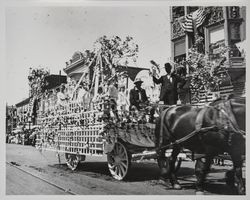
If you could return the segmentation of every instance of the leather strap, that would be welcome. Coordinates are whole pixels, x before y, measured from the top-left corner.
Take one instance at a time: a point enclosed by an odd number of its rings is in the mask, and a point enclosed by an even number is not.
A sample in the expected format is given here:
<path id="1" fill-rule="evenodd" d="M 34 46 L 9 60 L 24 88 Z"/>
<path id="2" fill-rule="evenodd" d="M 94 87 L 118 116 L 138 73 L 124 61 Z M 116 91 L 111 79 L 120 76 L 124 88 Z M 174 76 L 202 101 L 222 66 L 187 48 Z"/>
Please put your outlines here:
<path id="1" fill-rule="evenodd" d="M 167 113 L 171 107 L 174 107 L 172 106 L 162 111 L 161 116 L 160 127 L 159 142 L 158 144 L 160 147 L 163 141 L 163 134 L 165 130 L 164 131 L 164 127 L 167 125 L 164 124 L 164 120 Z"/>
<path id="2" fill-rule="evenodd" d="M 207 110 L 208 110 L 209 106 L 207 106 L 203 108 L 198 112 L 198 114 L 196 118 L 195 125 L 196 131 L 200 131 L 202 127 L 203 123 L 204 115 Z"/>

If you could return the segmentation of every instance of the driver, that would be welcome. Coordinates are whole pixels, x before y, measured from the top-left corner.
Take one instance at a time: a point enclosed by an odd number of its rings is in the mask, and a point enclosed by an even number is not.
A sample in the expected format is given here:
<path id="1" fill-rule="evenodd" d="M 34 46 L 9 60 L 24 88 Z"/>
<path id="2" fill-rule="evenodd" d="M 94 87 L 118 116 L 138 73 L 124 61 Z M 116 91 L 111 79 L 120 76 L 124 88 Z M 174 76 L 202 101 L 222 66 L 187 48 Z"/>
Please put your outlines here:
<path id="1" fill-rule="evenodd" d="M 139 110 L 143 108 L 143 105 L 148 104 L 148 98 L 146 94 L 146 92 L 141 86 L 143 82 L 140 78 L 136 78 L 134 82 L 135 86 L 134 88 L 130 90 L 130 110 L 133 110 L 135 107 L 138 111 Z"/>

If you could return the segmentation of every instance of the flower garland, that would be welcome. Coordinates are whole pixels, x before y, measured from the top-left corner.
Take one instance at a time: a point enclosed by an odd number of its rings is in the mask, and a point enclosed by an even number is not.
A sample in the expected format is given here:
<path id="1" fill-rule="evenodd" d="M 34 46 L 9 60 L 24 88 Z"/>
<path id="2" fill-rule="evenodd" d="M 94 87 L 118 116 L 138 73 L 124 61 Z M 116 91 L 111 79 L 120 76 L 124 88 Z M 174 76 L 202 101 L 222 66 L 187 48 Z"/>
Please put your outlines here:
<path id="1" fill-rule="evenodd" d="M 41 94 L 44 88 L 48 83 L 45 81 L 45 77 L 49 75 L 50 74 L 49 71 L 44 69 L 45 68 L 41 68 L 33 69 L 31 67 L 31 71 L 29 76 L 28 77 L 29 85 L 31 89 L 31 96 L 33 96 Z"/>
<path id="2" fill-rule="evenodd" d="M 129 36 L 128 36 L 123 40 L 118 36 L 107 37 L 106 35 L 103 36 L 99 38 L 98 38 L 94 44 L 94 51 L 96 52 L 100 52 L 101 54 L 102 67 L 101 71 L 103 76 L 103 81 L 104 83 L 110 81 L 110 78 L 115 80 L 115 83 L 118 75 L 118 77 L 122 74 L 118 74 L 117 67 L 117 66 L 122 65 L 123 65 L 127 66 L 130 60 L 131 61 L 136 62 L 136 60 L 138 56 L 138 45 L 133 41 L 133 37 Z"/>
<path id="3" fill-rule="evenodd" d="M 222 82 L 224 78 L 228 76 L 226 65 L 225 67 L 226 53 L 230 50 L 224 45 L 220 45 L 217 49 L 217 54 L 219 54 L 218 58 L 214 59 L 212 51 L 210 54 L 204 54 L 199 52 L 195 44 L 193 47 L 188 50 L 188 55 L 185 61 L 181 63 L 177 63 L 177 67 L 183 67 L 184 64 L 189 66 L 190 73 L 187 77 L 190 81 L 190 88 L 193 95 L 193 98 L 199 101 L 201 97 L 201 93 L 207 97 L 210 93 L 214 91 L 218 91 Z M 202 41 L 201 37 L 198 41 Z"/>

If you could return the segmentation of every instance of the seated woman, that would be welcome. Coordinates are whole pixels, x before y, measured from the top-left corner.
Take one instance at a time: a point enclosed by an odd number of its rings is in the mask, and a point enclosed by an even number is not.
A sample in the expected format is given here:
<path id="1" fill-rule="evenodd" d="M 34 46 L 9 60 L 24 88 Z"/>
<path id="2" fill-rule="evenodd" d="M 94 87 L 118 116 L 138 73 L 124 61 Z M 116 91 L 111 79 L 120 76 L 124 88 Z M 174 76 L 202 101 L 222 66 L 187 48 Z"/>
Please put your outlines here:
<path id="1" fill-rule="evenodd" d="M 66 86 L 62 85 L 61 84 L 59 92 L 57 94 L 57 105 L 60 107 L 58 108 L 65 107 L 67 103 L 67 99 L 68 99 L 66 95 L 64 94 L 65 88 L 65 87 Z"/>
<path id="2" fill-rule="evenodd" d="M 116 117 L 117 121 L 121 121 L 119 119 L 117 107 L 118 93 L 118 84 L 114 81 L 110 83 L 108 87 L 108 94 L 107 94 L 110 101 L 110 106 L 115 117 Z"/>
<path id="3" fill-rule="evenodd" d="M 82 105 L 85 103 L 84 99 L 85 101 L 85 97 L 87 93 L 87 90 L 82 86 L 84 85 L 80 84 L 78 89 L 77 92 L 77 102 L 81 105 Z"/>
<path id="4" fill-rule="evenodd" d="M 120 88 L 120 90 L 118 94 L 118 98 L 117 102 L 118 110 L 128 110 L 129 103 L 127 97 L 125 90 L 125 86 L 123 84 Z"/>

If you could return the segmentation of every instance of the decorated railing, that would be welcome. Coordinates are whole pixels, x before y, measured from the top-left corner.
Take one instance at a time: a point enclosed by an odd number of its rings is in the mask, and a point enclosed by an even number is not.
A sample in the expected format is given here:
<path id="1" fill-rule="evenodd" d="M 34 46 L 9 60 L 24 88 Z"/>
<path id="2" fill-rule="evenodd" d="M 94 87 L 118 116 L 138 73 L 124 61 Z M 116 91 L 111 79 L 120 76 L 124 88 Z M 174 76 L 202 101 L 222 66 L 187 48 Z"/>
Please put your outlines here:
<path id="1" fill-rule="evenodd" d="M 96 108 L 101 104 L 97 103 L 91 105 L 93 109 L 90 111 L 86 111 L 86 107 L 81 103 L 77 101 L 72 101 L 62 106 L 58 106 L 49 112 L 41 114 L 38 118 L 39 132 L 37 139 L 37 147 L 44 149 L 50 150 L 54 150 L 62 152 L 66 152 L 88 154 L 97 154 L 102 153 L 103 149 L 102 140 L 100 134 L 103 130 L 104 122 L 103 124 L 102 117 L 103 113 L 101 110 Z M 46 114 L 50 112 L 50 115 Z"/>
<path id="2" fill-rule="evenodd" d="M 36 146 L 41 149 L 75 154 L 84 155 L 101 155 L 109 150 L 105 149 L 108 145 L 113 145 L 116 141 L 121 139 L 123 141 L 139 147 L 154 147 L 154 133 L 155 125 L 149 122 L 150 115 L 148 109 L 145 108 L 143 111 L 130 111 L 122 110 L 118 111 L 118 115 L 119 119 L 117 119 L 110 107 L 108 99 L 97 102 L 92 102 L 88 111 L 83 104 L 76 101 L 72 101 L 64 106 L 60 106 L 59 108 L 54 108 L 50 115 L 44 114 L 38 117 L 39 132 L 37 139 Z"/>

